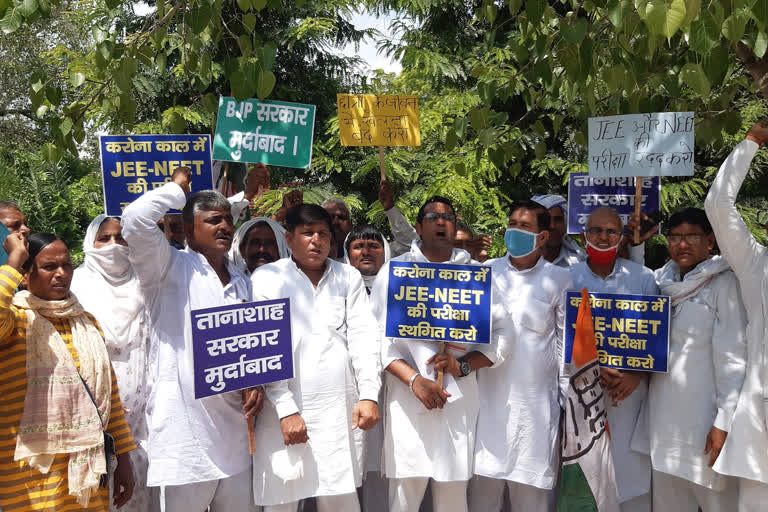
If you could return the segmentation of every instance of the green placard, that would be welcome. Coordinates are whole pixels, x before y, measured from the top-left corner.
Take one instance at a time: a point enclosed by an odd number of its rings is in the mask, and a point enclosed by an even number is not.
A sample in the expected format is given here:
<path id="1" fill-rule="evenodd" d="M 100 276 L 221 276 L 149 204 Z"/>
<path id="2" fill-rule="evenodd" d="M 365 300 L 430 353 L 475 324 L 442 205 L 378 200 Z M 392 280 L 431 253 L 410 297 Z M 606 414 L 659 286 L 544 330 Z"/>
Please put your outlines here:
<path id="1" fill-rule="evenodd" d="M 231 97 L 221 97 L 213 149 L 213 160 L 254 163 L 261 162 L 269 165 L 299 168 L 309 168 L 311 160 L 315 113 L 315 106 L 311 105 L 278 101 L 263 101 L 252 99 L 240 102 Z"/>

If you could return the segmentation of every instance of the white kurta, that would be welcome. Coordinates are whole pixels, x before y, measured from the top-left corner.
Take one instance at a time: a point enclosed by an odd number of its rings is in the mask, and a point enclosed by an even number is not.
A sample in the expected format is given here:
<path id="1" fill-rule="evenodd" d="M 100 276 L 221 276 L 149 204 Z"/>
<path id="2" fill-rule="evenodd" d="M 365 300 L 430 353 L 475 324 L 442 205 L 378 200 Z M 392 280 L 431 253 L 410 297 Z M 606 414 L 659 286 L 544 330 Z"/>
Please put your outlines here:
<path id="1" fill-rule="evenodd" d="M 718 491 L 726 486 L 726 478 L 708 467 L 709 456 L 704 454 L 705 440 L 712 425 L 729 433 L 746 369 L 746 315 L 741 301 L 737 279 L 720 257 L 714 257 L 701 263 L 684 276 L 683 284 L 687 281 L 693 283 L 684 289 L 680 285 L 679 268 L 672 260 L 656 272 L 662 292 L 673 296 L 670 337 L 668 373 L 654 373 L 651 378 L 649 392 L 649 417 L 651 456 L 654 469 Z M 685 297 L 675 301 L 674 291 L 679 291 Z"/>
<path id="2" fill-rule="evenodd" d="M 650 492 L 651 466 L 649 454 L 647 422 L 641 416 L 641 410 L 646 399 L 648 387 L 647 380 L 643 380 L 631 395 L 613 408 L 609 395 L 605 395 L 605 404 L 611 436 L 611 449 L 616 477 L 619 502 L 623 502 Z M 657 295 L 658 288 L 651 270 L 628 260 L 617 258 L 613 272 L 603 279 L 592 272 L 585 261 L 570 268 L 575 290 L 579 290 L 586 286 L 590 292 Z"/>
<path id="3" fill-rule="evenodd" d="M 745 140 L 737 145 L 722 165 L 705 201 L 705 208 L 724 258 L 728 261 L 739 281 L 744 304 L 747 311 L 747 369 L 746 376 L 735 412 L 732 426 L 722 451 L 713 468 L 720 473 L 768 483 L 768 429 L 766 425 L 766 408 L 768 404 L 768 360 L 765 355 L 768 350 L 768 270 L 768 249 L 757 242 L 748 229 L 735 205 L 736 197 L 759 145 L 754 142 Z"/>
<path id="4" fill-rule="evenodd" d="M 512 481 L 545 489 L 552 489 L 557 479 L 559 446 L 557 442 L 560 413 L 560 399 L 568 383 L 563 374 L 563 329 L 565 314 L 565 291 L 573 287 L 569 270 L 552 265 L 541 257 L 534 267 L 519 272 L 505 256 L 493 261 L 492 268 L 494 300 L 502 302 L 511 313 L 513 321 L 511 332 L 505 334 L 510 340 L 510 351 L 503 362 L 491 368 L 479 370 L 477 376 L 480 393 L 480 406 L 475 447 L 474 474 L 488 477 Z"/>
<path id="5" fill-rule="evenodd" d="M 146 484 L 148 457 L 146 450 L 148 434 L 146 419 L 146 407 L 151 385 L 148 379 L 149 343 L 149 327 L 138 281 L 135 275 L 117 285 L 110 284 L 101 272 L 109 272 L 110 268 L 102 267 L 100 272 L 97 263 L 88 261 L 89 256 L 86 251 L 86 263 L 74 270 L 71 289 L 85 309 L 97 319 L 104 333 L 104 338 L 117 381 L 126 418 L 137 447 L 130 455 L 136 485 L 131 500 L 121 508 L 121 512 L 153 512 L 160 509 L 155 490 L 149 489 Z M 101 215 L 92 224 L 84 241 L 84 250 L 92 251 L 96 231 L 105 217 Z M 127 261 L 128 248 L 114 246 L 109 249 L 118 249 Z"/>
<path id="6" fill-rule="evenodd" d="M 316 288 L 290 257 L 286 258 L 258 268 L 251 276 L 255 301 L 289 297 L 290 303 L 295 378 L 265 386 L 268 399 L 256 422 L 256 448 L 254 458 L 254 496 L 256 505 L 276 505 L 314 496 L 329 496 L 353 493 L 362 483 L 363 453 L 363 430 L 351 430 L 353 409 L 359 400 L 378 401 L 380 385 L 380 367 L 378 355 L 378 335 L 366 291 L 359 273 L 355 268 L 327 259 L 325 271 Z M 306 423 L 309 443 L 285 446 L 279 419 L 299 412 Z"/>
<path id="7" fill-rule="evenodd" d="M 122 220 L 122 232 L 131 249 L 131 260 L 141 282 L 150 316 L 153 353 L 150 369 L 153 385 L 147 408 L 149 433 L 148 450 L 149 457 L 148 486 L 179 485 L 229 477 L 249 469 L 251 461 L 248 451 L 247 430 L 241 406 L 240 392 L 225 393 L 198 400 L 194 399 L 194 380 L 192 356 L 191 310 L 237 303 L 251 299 L 251 283 L 233 264 L 229 263 L 230 283 L 223 287 L 215 271 L 202 255 L 187 248 L 182 251 L 171 248 L 155 223 L 171 208 L 181 209 L 185 203 L 185 193 L 176 183 L 169 183 L 143 195 L 126 208 Z"/>
<path id="8" fill-rule="evenodd" d="M 457 399 L 452 397 L 443 409 L 428 410 L 399 379 L 385 371 L 385 412 L 383 466 L 385 477 L 392 478 L 430 477 L 443 482 L 468 480 L 471 476 L 479 398 L 476 373 L 457 379 L 446 373 L 443 382 L 449 393 L 454 385 L 461 396 Z M 407 340 L 382 336 L 382 369 L 400 358 L 427 377 L 426 360 L 438 351 L 438 343 L 431 341 Z M 380 269 L 371 294 L 379 332 L 384 333 L 386 320 L 386 300 L 389 270 L 389 262 Z M 468 344 L 450 344 L 445 350 L 458 358 L 473 350 L 480 350 L 493 361 L 497 358 L 497 345 L 491 347 Z M 420 241 L 414 241 L 409 252 L 393 260 L 427 262 L 420 249 Z M 454 248 L 450 263 L 461 264 L 474 263 L 466 251 Z"/>

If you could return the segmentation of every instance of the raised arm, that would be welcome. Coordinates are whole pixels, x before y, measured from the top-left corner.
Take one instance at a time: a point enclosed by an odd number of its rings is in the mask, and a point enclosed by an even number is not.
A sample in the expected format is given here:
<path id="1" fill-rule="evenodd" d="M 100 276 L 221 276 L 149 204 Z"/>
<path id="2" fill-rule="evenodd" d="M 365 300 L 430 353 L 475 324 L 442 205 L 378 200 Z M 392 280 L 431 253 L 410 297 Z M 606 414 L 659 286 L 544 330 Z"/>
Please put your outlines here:
<path id="1" fill-rule="evenodd" d="M 182 209 L 186 201 L 186 195 L 189 191 L 190 173 L 189 168 L 178 168 L 173 171 L 172 181 L 157 189 L 147 192 L 132 203 L 125 209 L 122 219 L 122 234 L 130 248 L 130 260 L 143 286 L 150 288 L 158 287 L 166 275 L 170 262 L 172 249 L 167 241 L 163 232 L 158 229 L 157 223 L 171 208 Z"/>
<path id="2" fill-rule="evenodd" d="M 390 182 L 385 180 L 380 183 L 379 192 L 379 200 L 390 223 L 392 233 L 394 240 L 389 244 L 393 257 L 409 252 L 412 241 L 418 239 L 418 235 L 413 227 L 408 221 L 400 210 L 394 205 L 394 196 Z"/>
<path id="3" fill-rule="evenodd" d="M 20 233 L 14 233 L 7 236 L 3 246 L 8 255 L 8 259 L 5 265 L 0 266 L 0 346 L 9 340 L 15 326 L 15 315 L 11 305 L 15 291 L 22 280 L 21 270 L 28 257 L 28 246 L 25 237 Z"/>
<path id="4" fill-rule="evenodd" d="M 721 166 L 705 201 L 705 209 L 722 253 L 738 277 L 742 279 L 748 278 L 750 272 L 765 249 L 755 240 L 738 211 L 735 204 L 736 198 L 751 163 L 757 151 L 768 139 L 768 121 L 762 121 L 751 128 L 743 141 L 736 146 Z"/>

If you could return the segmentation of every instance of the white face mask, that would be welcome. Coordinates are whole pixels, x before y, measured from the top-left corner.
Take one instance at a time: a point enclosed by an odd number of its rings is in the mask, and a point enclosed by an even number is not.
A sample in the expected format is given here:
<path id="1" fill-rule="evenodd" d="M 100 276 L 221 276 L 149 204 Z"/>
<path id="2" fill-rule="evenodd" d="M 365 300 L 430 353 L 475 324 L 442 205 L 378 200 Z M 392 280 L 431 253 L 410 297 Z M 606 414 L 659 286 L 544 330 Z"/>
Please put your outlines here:
<path id="1" fill-rule="evenodd" d="M 85 250 L 85 265 L 99 273 L 109 282 L 114 285 L 119 284 L 128 280 L 132 277 L 133 271 L 129 257 L 129 247 L 118 244 L 111 244 L 100 248 L 90 248 Z"/>

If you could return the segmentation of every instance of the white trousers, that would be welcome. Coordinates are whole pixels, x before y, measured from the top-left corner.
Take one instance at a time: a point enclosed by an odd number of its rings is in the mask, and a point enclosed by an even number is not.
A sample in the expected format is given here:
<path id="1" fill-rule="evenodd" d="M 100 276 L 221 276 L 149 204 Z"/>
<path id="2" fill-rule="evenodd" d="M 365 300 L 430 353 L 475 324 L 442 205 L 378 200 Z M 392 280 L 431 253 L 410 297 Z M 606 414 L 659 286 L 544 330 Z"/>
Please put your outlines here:
<path id="1" fill-rule="evenodd" d="M 431 482 L 433 510 L 441 512 L 468 512 L 467 499 L 467 481 L 439 482 L 426 478 L 419 478 L 389 479 L 389 494 L 390 512 L 418 512 L 427 486 Z"/>
<path id="2" fill-rule="evenodd" d="M 224 479 L 201 482 L 176 486 L 161 486 L 161 508 L 162 512 L 211 512 L 255 512 L 259 509 L 254 505 L 252 475 L 252 470 L 250 469 L 239 474 Z"/>
<path id="3" fill-rule="evenodd" d="M 699 508 L 704 512 L 736 511 L 738 499 L 738 487 L 735 479 L 729 479 L 724 490 L 719 492 L 670 474 L 653 470 L 653 504 L 654 510 L 668 510 L 676 512 L 697 512 Z"/>
<path id="4" fill-rule="evenodd" d="M 555 495 L 554 490 L 541 489 L 536 487 L 516 482 L 480 476 L 474 476 L 470 481 L 468 495 L 470 512 L 498 512 L 502 510 L 504 495 L 504 485 L 508 487 L 511 506 L 511 512 L 553 512 L 555 505 Z"/>
<path id="5" fill-rule="evenodd" d="M 765 512 L 768 502 L 768 484 L 762 482 L 740 478 L 739 481 L 739 489 L 738 512 Z"/>
<path id="6" fill-rule="evenodd" d="M 315 497 L 316 508 L 317 512 L 360 512 L 360 508 L 356 492 L 348 494 L 329 496 L 321 496 Z M 264 512 L 297 512 L 298 501 L 286 504 L 267 506 L 263 507 Z"/>
<path id="7" fill-rule="evenodd" d="M 621 512 L 651 512 L 651 493 L 647 493 L 642 495 L 621 503 L 620 508 Z M 673 512 L 677 511 L 669 511 Z"/>

